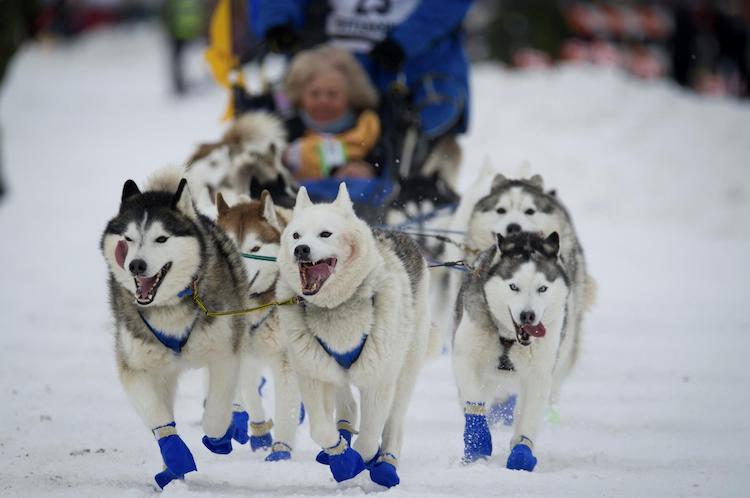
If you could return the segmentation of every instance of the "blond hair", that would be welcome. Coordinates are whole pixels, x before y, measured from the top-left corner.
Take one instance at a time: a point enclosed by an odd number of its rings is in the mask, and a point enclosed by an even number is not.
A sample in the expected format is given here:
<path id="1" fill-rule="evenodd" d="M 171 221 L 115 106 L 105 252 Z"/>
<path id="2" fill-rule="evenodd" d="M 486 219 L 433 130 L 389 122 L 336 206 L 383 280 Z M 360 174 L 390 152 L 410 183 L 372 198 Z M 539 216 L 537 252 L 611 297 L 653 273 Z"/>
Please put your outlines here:
<path id="1" fill-rule="evenodd" d="M 285 90 L 292 104 L 296 107 L 300 106 L 304 88 L 315 76 L 321 72 L 333 70 L 340 72 L 346 81 L 348 105 L 356 111 L 377 107 L 378 95 L 361 65 L 350 53 L 340 48 L 329 45 L 323 45 L 297 54 L 292 61 L 284 81 Z"/>

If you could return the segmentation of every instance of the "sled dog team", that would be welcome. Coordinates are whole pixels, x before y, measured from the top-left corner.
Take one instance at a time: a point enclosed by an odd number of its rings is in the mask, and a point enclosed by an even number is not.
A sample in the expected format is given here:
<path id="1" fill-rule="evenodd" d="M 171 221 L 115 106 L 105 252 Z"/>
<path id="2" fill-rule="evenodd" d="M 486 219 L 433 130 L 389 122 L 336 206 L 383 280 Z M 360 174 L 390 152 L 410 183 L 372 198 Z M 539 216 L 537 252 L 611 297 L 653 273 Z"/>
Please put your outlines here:
<path id="1" fill-rule="evenodd" d="M 178 377 L 185 368 L 206 367 L 208 375 L 202 424 L 204 446 L 216 454 L 232 452 L 232 442 L 269 450 L 267 461 L 292 459 L 302 405 L 309 420 L 311 438 L 322 448 L 315 460 L 328 467 L 336 482 L 351 479 L 366 470 L 373 481 L 389 488 L 401 482 L 397 470 L 404 439 L 405 414 L 422 364 L 442 348 L 442 336 L 429 320 L 429 270 L 417 244 L 405 234 L 373 229 L 355 215 L 346 187 L 343 183 L 333 204 L 312 204 L 304 188 L 299 189 L 293 209 L 280 208 L 266 191 L 256 200 L 217 193 L 214 221 L 196 208 L 200 203 L 184 178 L 185 172 L 176 168 L 159 171 L 141 190 L 131 179 L 124 183 L 119 212 L 107 225 L 100 244 L 109 268 L 109 293 L 116 326 L 115 347 L 120 380 L 132 404 L 157 441 L 165 466 L 154 478 L 161 488 L 197 469 L 194 459 L 175 425 L 174 400 Z M 468 463 L 492 455 L 489 415 L 499 410 L 515 425 L 506 468 L 532 471 L 537 463 L 535 444 L 545 408 L 558 397 L 561 383 L 575 362 L 580 340 L 582 316 L 594 300 L 595 288 L 586 271 L 585 259 L 568 213 L 554 192 L 546 191 L 540 176 L 513 180 L 485 171 L 459 206 L 452 225 L 466 232 L 464 253 L 452 255 L 466 262 L 470 271 L 454 275 L 449 293 L 455 305 L 455 325 L 452 342 L 453 367 L 465 419 L 463 460 Z M 265 414 L 258 387 L 263 367 L 271 370 L 275 392 L 274 421 Z M 244 314 L 218 316 L 211 312 L 257 309 Z M 243 254 L 269 257 L 273 261 L 243 258 Z M 353 396 L 351 386 L 358 388 L 358 403 Z"/>

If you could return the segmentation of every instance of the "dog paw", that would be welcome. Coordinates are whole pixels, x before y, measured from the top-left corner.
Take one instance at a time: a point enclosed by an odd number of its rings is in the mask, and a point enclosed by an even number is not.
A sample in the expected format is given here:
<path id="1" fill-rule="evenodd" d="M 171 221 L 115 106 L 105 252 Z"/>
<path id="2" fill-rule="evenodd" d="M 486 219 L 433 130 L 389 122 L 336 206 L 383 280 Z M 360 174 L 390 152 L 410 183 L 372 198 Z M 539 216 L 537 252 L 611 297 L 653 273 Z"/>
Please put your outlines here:
<path id="1" fill-rule="evenodd" d="M 167 483 L 176 478 L 181 478 L 185 474 L 192 471 L 196 471 L 197 469 L 193 456 L 184 441 L 177 435 L 173 434 L 159 439 L 158 442 L 164 463 L 167 469 L 173 476 Z M 163 472 L 157 475 L 163 474 Z"/>
<path id="2" fill-rule="evenodd" d="M 267 455 L 264 461 L 269 462 L 274 462 L 287 460 L 291 460 L 291 452 L 287 451 L 274 451 Z"/>
<path id="3" fill-rule="evenodd" d="M 516 444 L 511 451 L 507 459 L 506 468 L 512 470 L 522 470 L 531 472 L 536 467 L 537 459 L 532 453 L 531 449 L 526 444 Z"/>
<path id="4" fill-rule="evenodd" d="M 316 455 L 316 462 L 325 465 L 329 465 L 329 456 L 323 449 Z M 347 445 L 351 445 L 352 432 L 343 429 L 339 429 L 339 433 L 342 438 L 347 441 Z"/>
<path id="5" fill-rule="evenodd" d="M 291 460 L 291 455 L 292 449 L 288 444 L 278 441 L 274 442 L 271 448 L 271 452 L 265 459 L 266 462 L 274 462 L 278 461 Z"/>
<path id="6" fill-rule="evenodd" d="M 174 473 L 168 469 L 166 469 L 161 472 L 157 473 L 154 478 L 158 486 L 163 489 L 170 483 L 175 480 L 183 480 L 185 475 L 178 475 Z"/>
<path id="7" fill-rule="evenodd" d="M 232 438 L 240 444 L 246 444 L 249 440 L 248 430 L 249 416 L 247 412 L 243 411 L 234 411 L 232 415 L 232 423 L 234 427 L 234 431 Z"/>
<path id="8" fill-rule="evenodd" d="M 268 449 L 272 446 L 273 442 L 271 433 L 268 433 L 258 436 L 253 435 L 249 437 L 250 445 L 253 452 L 259 450 L 263 450 Z"/>
<path id="9" fill-rule="evenodd" d="M 234 427 L 231 423 L 225 435 L 220 438 L 211 438 L 204 435 L 202 439 L 203 444 L 212 452 L 218 454 L 229 454 L 232 450 L 231 441 L 236 429 Z"/>
<path id="10" fill-rule="evenodd" d="M 501 422 L 505 426 L 511 426 L 513 423 L 513 415 L 517 397 L 516 395 L 509 395 L 505 400 L 499 403 L 492 404 L 488 411 L 487 416 L 488 423 L 493 426 Z"/>
<path id="11" fill-rule="evenodd" d="M 329 455 L 329 466 L 334 479 L 338 482 L 340 482 L 354 478 L 365 469 L 365 465 L 361 456 L 354 449 L 347 447 L 343 453 L 336 455 Z"/>
<path id="12" fill-rule="evenodd" d="M 395 466 L 387 462 L 378 462 L 369 469 L 371 480 L 376 483 L 389 488 L 398 485 L 400 482 Z"/>
<path id="13" fill-rule="evenodd" d="M 395 456 L 388 453 L 384 456 L 379 449 L 377 454 L 369 461 L 364 465 L 369 471 L 371 480 L 379 485 L 390 488 L 399 484 L 400 480 L 394 463 L 396 460 Z M 386 461 L 386 457 L 390 457 L 390 461 Z"/>
<path id="14" fill-rule="evenodd" d="M 492 441 L 490 432 L 486 417 L 482 415 L 465 414 L 464 447 L 464 462 L 469 463 L 473 462 L 481 458 L 486 458 L 492 455 Z"/>

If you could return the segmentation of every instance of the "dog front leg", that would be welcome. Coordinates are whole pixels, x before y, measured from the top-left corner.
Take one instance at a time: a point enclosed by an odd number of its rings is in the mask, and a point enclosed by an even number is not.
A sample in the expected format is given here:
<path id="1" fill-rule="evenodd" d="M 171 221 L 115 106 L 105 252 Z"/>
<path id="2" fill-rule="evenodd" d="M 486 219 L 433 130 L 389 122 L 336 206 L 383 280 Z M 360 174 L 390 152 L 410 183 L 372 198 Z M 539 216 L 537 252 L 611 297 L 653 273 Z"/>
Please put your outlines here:
<path id="1" fill-rule="evenodd" d="M 271 453 L 266 457 L 266 461 L 272 461 L 287 460 L 291 458 L 291 453 L 295 443 L 297 427 L 300 422 L 300 407 L 301 399 L 295 373 L 291 366 L 285 352 L 274 356 L 271 360 L 275 391 L 275 435 Z"/>
<path id="2" fill-rule="evenodd" d="M 369 462 L 377 457 L 381 438 L 386 421 L 391 411 L 395 394 L 395 379 L 384 379 L 386 384 L 380 388 L 368 387 L 361 388 L 361 421 L 359 434 L 354 443 L 354 448 L 361 454 L 365 461 Z"/>
<path id="3" fill-rule="evenodd" d="M 333 477 L 338 482 L 350 479 L 359 474 L 364 468 L 364 463 L 361 456 L 349 446 L 346 440 L 339 433 L 333 421 L 333 404 L 325 400 L 333 400 L 336 387 L 332 384 L 302 375 L 298 375 L 298 381 L 300 390 L 310 422 L 311 430 L 311 438 L 324 449 L 317 457 L 318 462 L 329 465 Z"/>
<path id="4" fill-rule="evenodd" d="M 232 424 L 232 402 L 236 392 L 239 363 L 239 357 L 233 354 L 214 359 L 208 364 L 209 378 L 209 385 L 202 424 L 205 435 L 203 439 L 204 445 L 214 453 L 226 454 L 232 451 L 231 440 L 235 430 Z"/>
<path id="5" fill-rule="evenodd" d="M 164 464 L 165 469 L 153 476 L 158 484 L 162 489 L 174 479 L 183 479 L 186 473 L 197 470 L 193 457 L 186 444 L 177 434 L 173 411 L 173 406 L 178 374 L 177 369 L 158 373 L 140 370 L 132 370 L 123 366 L 119 371 L 122 384 L 133 406 L 150 429 L 156 438 Z"/>
<path id="6" fill-rule="evenodd" d="M 551 367 L 549 368 L 534 368 L 524 372 L 520 379 L 521 388 L 518 401 L 514 415 L 516 422 L 513 439 L 511 441 L 511 452 L 507 460 L 506 467 L 512 470 L 520 470 L 533 471 L 538 459 L 533 455 L 534 441 L 537 436 L 543 413 L 548 401 L 552 384 Z"/>
<path id="7" fill-rule="evenodd" d="M 464 441 L 464 453 L 463 462 L 468 463 L 490 457 L 492 453 L 492 439 L 487 420 L 485 403 L 487 390 L 483 383 L 481 372 L 488 366 L 484 363 L 482 351 L 477 349 L 477 344 L 466 332 L 470 324 L 462 322 L 456 334 L 453 356 L 454 373 L 456 380 L 461 404 L 464 412 L 465 424 L 463 437 Z"/>

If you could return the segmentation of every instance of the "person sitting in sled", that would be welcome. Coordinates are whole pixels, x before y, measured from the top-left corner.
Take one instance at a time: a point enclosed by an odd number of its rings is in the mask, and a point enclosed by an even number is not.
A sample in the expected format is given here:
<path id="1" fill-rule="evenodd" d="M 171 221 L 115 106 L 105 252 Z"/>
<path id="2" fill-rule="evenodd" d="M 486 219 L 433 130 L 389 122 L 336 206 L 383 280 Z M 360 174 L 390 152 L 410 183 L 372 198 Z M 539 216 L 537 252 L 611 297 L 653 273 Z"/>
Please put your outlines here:
<path id="1" fill-rule="evenodd" d="M 301 52 L 293 59 L 284 81 L 285 92 L 298 115 L 288 123 L 290 134 L 290 144 L 284 154 L 284 162 L 298 180 L 305 181 L 333 176 L 337 178 L 373 178 L 377 173 L 375 166 L 367 160 L 377 143 L 381 132 L 380 122 L 375 109 L 378 99 L 377 93 L 363 69 L 353 56 L 343 49 L 324 45 L 313 49 Z"/>
<path id="2" fill-rule="evenodd" d="M 407 162 L 412 168 L 404 175 L 416 183 L 402 186 L 401 193 L 428 186 L 431 193 L 426 197 L 442 203 L 456 202 L 455 187 L 461 160 L 461 150 L 456 137 L 468 130 L 470 108 L 469 65 L 463 46 L 462 23 L 472 4 L 473 0 L 323 0 L 247 0 L 251 30 L 271 51 L 290 54 L 299 48 L 324 37 L 331 43 L 352 53 L 363 66 L 383 98 L 396 83 L 408 89 L 419 119 L 420 142 Z M 396 140 L 404 138 L 403 134 L 397 134 Z"/>

